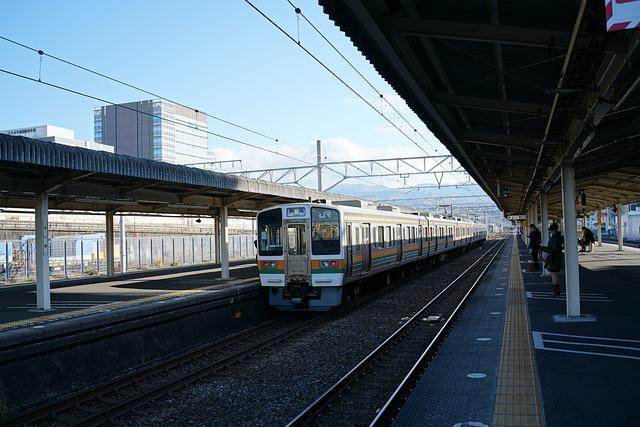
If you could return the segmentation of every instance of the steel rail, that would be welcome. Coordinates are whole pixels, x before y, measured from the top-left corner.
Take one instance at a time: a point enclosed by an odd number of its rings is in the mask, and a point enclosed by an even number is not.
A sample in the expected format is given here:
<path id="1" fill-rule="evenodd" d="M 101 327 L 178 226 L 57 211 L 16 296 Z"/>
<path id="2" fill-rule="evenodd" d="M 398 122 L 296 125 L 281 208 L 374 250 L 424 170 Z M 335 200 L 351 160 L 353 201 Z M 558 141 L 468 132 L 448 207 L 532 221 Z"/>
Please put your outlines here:
<path id="1" fill-rule="evenodd" d="M 116 378 L 96 385 L 60 399 L 51 403 L 39 406 L 26 413 L 2 422 L 1 425 L 21 425 L 31 423 L 45 419 L 53 414 L 60 414 L 64 411 L 68 410 L 117 390 L 121 389 L 149 377 L 203 356 L 207 355 L 245 339 L 250 336 L 257 335 L 263 331 L 271 328 L 279 321 L 271 320 L 254 327 L 227 336 L 173 357 L 152 365 L 143 367 L 134 371 L 128 375 Z M 234 356 L 238 356 L 237 353 L 225 359 L 229 359 Z M 305 324 L 297 326 L 301 327 Z M 310 322 L 316 319 L 311 319 Z"/>
<path id="2" fill-rule="evenodd" d="M 354 367 L 345 375 L 288 423 L 287 427 L 307 425 L 311 422 L 337 397 L 364 372 L 373 364 L 377 361 L 379 357 L 400 340 L 407 330 L 415 324 L 418 319 L 447 293 L 456 284 L 464 277 L 492 252 L 494 248 L 498 247 L 496 254 L 497 255 L 508 239 L 502 241 L 495 244 L 484 254 L 450 283 L 414 315 L 374 350 Z M 495 255 L 491 260 L 489 264 L 495 259 Z"/>
<path id="3" fill-rule="evenodd" d="M 394 392 L 379 412 L 369 426 L 381 426 L 391 424 L 397 412 L 401 407 L 406 397 L 410 393 L 417 382 L 422 376 L 426 368 L 435 355 L 451 329 L 462 312 L 470 297 L 509 239 L 505 239 L 494 255 L 473 284 L 442 327 Z"/>

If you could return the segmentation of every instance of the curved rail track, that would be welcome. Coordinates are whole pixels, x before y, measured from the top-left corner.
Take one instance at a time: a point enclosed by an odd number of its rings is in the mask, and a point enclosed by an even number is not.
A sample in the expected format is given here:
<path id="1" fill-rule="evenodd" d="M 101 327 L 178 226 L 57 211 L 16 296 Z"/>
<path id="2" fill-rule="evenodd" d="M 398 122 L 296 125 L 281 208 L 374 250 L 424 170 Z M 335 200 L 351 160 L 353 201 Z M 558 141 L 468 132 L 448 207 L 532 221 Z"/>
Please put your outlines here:
<path id="1" fill-rule="evenodd" d="M 343 425 L 385 425 L 390 423 L 407 393 L 432 359 L 484 275 L 507 242 L 506 239 L 498 243 L 455 279 L 364 359 L 290 422 L 287 426 L 316 425 L 328 426 Z"/>
<path id="2" fill-rule="evenodd" d="M 396 287 L 391 285 L 362 296 L 351 305 L 304 320 L 299 317 L 273 320 L 208 343 L 201 346 L 125 373 L 106 381 L 32 408 L 25 413 L 3 421 L 0 425 L 46 425 L 85 426 L 102 424 L 121 416 L 141 406 L 206 377 L 220 372 L 240 362 L 246 358 L 259 353 L 296 337 L 304 331 L 322 322 L 331 320 L 347 311 L 361 306 Z"/>

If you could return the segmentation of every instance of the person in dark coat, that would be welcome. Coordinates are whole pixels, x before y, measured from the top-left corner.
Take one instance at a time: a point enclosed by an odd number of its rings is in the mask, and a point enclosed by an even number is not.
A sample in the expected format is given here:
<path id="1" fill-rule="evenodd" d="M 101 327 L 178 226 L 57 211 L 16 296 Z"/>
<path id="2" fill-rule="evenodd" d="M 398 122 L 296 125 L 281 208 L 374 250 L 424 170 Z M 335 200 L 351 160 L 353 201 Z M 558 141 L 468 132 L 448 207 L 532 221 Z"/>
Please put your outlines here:
<path id="1" fill-rule="evenodd" d="M 549 230 L 550 236 L 548 246 L 545 248 L 551 255 L 545 266 L 550 273 L 552 280 L 552 292 L 553 296 L 560 296 L 559 273 L 562 269 L 563 265 L 563 246 L 564 240 L 559 230 L 558 224 L 554 223 L 549 226 Z"/>
<path id="2" fill-rule="evenodd" d="M 592 249 L 592 246 L 595 242 L 595 237 L 592 231 L 586 227 L 584 225 L 582 228 L 583 235 L 580 244 L 581 248 L 580 252 L 586 252 L 586 247 L 589 247 L 589 251 L 593 250 Z"/>
<path id="3" fill-rule="evenodd" d="M 528 235 L 529 240 L 528 247 L 530 250 L 532 259 L 537 269 L 539 262 L 538 254 L 541 243 L 541 232 L 533 223 L 529 227 L 530 231 Z"/>

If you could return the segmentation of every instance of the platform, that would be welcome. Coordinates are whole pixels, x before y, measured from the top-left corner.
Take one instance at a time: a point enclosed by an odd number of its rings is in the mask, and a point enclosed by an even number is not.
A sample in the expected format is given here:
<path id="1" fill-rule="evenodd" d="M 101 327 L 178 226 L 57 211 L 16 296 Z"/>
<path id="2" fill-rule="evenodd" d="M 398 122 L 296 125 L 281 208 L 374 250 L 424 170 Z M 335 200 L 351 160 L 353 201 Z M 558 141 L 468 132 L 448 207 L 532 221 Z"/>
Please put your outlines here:
<path id="1" fill-rule="evenodd" d="M 0 332 L 5 330 L 23 326 L 32 326 L 40 323 L 84 315 L 174 298 L 253 280 L 257 280 L 257 273 L 253 259 L 231 263 L 231 277 L 235 280 L 220 282 L 220 265 L 208 265 L 198 269 L 151 271 L 146 277 L 143 272 L 127 273 L 110 278 L 100 277 L 52 282 L 51 299 L 52 310 L 35 310 L 35 284 L 11 285 L 0 288 Z"/>
<path id="2" fill-rule="evenodd" d="M 640 391 L 636 386 L 640 380 L 640 314 L 637 309 L 640 298 L 640 250 L 630 247 L 619 253 L 616 246 L 604 244 L 591 253 L 580 254 L 580 270 L 582 313 L 591 315 L 595 321 L 562 321 L 566 312 L 564 290 L 561 297 L 551 297 L 550 277 L 521 268 L 528 256 L 525 245 L 519 240 L 513 240 L 504 250 L 496 265 L 491 268 L 453 330 L 396 419 L 395 426 L 490 426 L 529 426 L 640 425 Z"/>

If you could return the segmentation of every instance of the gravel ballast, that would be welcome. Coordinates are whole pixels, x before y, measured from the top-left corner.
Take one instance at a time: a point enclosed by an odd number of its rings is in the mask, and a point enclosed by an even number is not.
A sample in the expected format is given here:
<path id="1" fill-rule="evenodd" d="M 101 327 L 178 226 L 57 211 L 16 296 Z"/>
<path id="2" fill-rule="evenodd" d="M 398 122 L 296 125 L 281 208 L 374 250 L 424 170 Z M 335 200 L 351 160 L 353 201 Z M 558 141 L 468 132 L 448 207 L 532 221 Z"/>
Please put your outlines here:
<path id="1" fill-rule="evenodd" d="M 415 313 L 495 243 L 491 240 L 427 272 L 422 271 L 398 287 L 369 303 L 328 322 L 324 322 L 293 340 L 249 358 L 225 371 L 143 407 L 114 421 L 114 425 L 210 425 L 263 426 L 284 425 L 339 379 L 398 328 L 402 322 Z"/>

